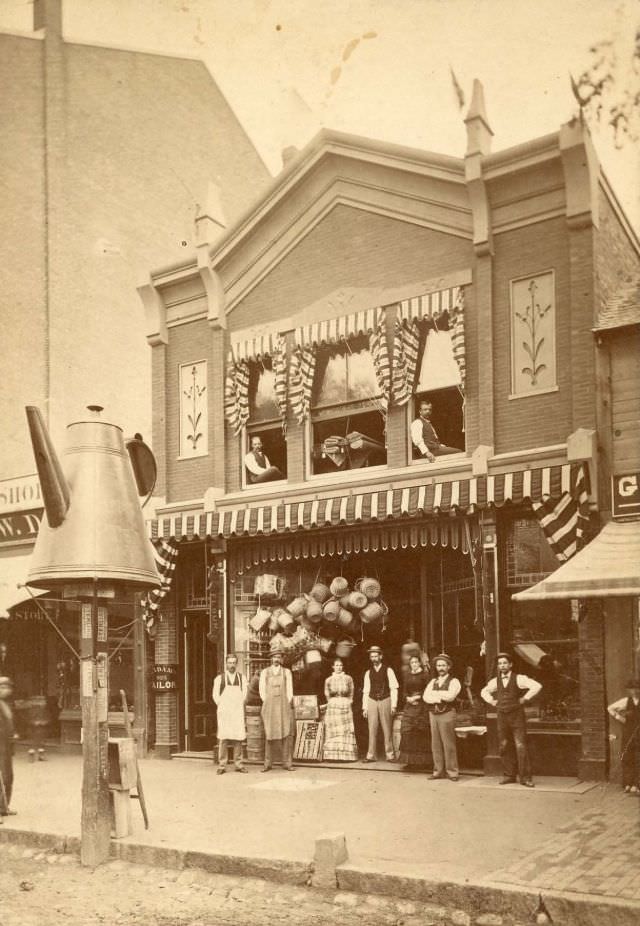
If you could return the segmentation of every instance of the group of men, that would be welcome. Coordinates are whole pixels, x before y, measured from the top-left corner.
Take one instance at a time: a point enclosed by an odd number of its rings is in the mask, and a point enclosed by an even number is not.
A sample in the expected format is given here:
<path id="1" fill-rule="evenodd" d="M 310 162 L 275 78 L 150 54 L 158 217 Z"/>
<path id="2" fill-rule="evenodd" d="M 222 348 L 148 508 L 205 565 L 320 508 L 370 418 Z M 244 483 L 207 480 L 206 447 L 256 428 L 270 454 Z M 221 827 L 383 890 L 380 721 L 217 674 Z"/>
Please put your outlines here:
<path id="1" fill-rule="evenodd" d="M 496 710 L 499 745 L 504 773 L 501 785 L 518 781 L 525 787 L 533 787 L 526 735 L 525 705 L 538 695 L 542 687 L 539 682 L 525 675 L 514 673 L 512 660 L 508 653 L 499 653 L 497 660 L 497 674 L 481 691 L 482 698 Z M 275 744 L 281 747 L 282 767 L 292 772 L 292 749 L 295 726 L 293 710 L 293 680 L 291 671 L 283 665 L 283 651 L 271 651 L 270 666 L 260 672 L 259 689 L 262 706 L 261 712 L 265 735 L 264 773 L 272 769 Z M 451 675 L 453 661 L 444 652 L 434 659 L 436 675 L 427 685 L 423 697 L 429 709 L 434 768 L 431 778 L 459 779 L 455 728 L 456 716 L 455 705 L 461 689 L 460 681 Z M 364 673 L 362 711 L 368 723 L 368 742 L 366 761 L 375 761 L 378 731 L 382 728 L 386 758 L 394 762 L 395 752 L 392 737 L 392 719 L 398 708 L 399 683 L 393 669 L 385 663 L 382 647 L 372 645 L 369 649 L 370 668 Z M 244 704 L 247 693 L 247 682 L 237 670 L 237 657 L 231 653 L 226 659 L 225 671 L 214 679 L 213 699 L 217 707 L 219 750 L 217 774 L 224 774 L 227 770 L 229 749 L 233 748 L 233 759 L 236 772 L 245 773 L 242 748 L 246 735 Z"/>

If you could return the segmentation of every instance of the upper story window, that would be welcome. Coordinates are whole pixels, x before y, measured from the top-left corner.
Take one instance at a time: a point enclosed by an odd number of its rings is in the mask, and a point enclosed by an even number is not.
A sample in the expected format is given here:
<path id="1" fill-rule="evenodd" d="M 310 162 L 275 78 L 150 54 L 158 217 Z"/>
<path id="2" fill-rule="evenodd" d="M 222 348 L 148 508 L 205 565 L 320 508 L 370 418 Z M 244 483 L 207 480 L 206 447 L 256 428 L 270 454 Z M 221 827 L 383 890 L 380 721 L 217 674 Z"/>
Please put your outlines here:
<path id="1" fill-rule="evenodd" d="M 270 357 L 263 360 L 249 364 L 249 417 L 246 427 L 246 446 L 244 458 L 244 485 L 250 485 L 287 479 L 287 467 L 286 442 L 275 390 L 275 374 Z"/>
<path id="2" fill-rule="evenodd" d="M 315 376 L 311 399 L 311 473 L 318 474 L 386 464 L 385 427 L 385 416 L 368 337 L 361 335 L 339 344 L 321 347 L 317 353 Z"/>

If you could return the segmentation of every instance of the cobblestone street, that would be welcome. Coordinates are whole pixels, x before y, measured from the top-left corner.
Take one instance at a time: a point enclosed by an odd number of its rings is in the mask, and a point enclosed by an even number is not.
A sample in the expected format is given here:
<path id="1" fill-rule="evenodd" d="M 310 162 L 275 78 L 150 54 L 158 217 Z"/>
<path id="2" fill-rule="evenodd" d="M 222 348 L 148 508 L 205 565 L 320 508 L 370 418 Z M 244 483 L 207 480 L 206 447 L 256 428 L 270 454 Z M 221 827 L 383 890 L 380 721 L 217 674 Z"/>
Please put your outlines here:
<path id="1" fill-rule="evenodd" d="M 387 897 L 340 892 L 323 892 L 253 879 L 235 878 L 192 870 L 179 871 L 113 861 L 93 871 L 81 867 L 76 856 L 0 844 L 0 923 L 5 926 L 163 926 L 263 926 L 267 923 L 292 924 L 309 926 L 339 921 L 342 926 L 413 926 L 436 924 L 463 926 L 511 926 L 518 921 L 495 915 L 475 916 L 466 911 Z"/>

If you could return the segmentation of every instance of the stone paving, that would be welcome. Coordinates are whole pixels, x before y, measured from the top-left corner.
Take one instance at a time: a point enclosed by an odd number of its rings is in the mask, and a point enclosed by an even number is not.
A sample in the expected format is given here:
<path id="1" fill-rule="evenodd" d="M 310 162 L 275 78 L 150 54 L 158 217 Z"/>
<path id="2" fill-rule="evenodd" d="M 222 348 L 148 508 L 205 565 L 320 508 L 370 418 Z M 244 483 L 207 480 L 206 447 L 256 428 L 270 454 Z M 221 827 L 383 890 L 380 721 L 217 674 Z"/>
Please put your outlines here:
<path id="1" fill-rule="evenodd" d="M 577 892 L 640 901 L 640 799 L 632 795 L 625 795 L 618 788 L 599 786 L 599 800 L 575 820 L 560 825 L 550 837 L 512 865 L 489 876 L 495 881 L 549 890 Z"/>

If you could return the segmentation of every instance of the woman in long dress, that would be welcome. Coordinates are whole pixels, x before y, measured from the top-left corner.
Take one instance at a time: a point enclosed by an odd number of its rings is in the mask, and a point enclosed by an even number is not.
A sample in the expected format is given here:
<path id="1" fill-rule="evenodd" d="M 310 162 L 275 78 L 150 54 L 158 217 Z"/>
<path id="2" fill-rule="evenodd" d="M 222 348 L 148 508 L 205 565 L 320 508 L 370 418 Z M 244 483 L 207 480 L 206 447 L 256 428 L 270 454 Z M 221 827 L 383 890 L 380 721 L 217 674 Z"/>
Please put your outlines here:
<path id="1" fill-rule="evenodd" d="M 401 724 L 401 737 L 399 761 L 405 765 L 406 771 L 426 766 L 429 761 L 428 722 L 428 712 L 423 700 L 423 694 L 429 680 L 428 672 L 423 668 L 419 655 L 412 655 L 409 664 L 408 670 L 404 675 L 404 697 L 403 714 Z"/>
<path id="2" fill-rule="evenodd" d="M 344 672 L 344 666 L 341 659 L 336 658 L 333 663 L 333 673 L 325 681 L 325 696 L 327 700 L 327 707 L 324 722 L 325 737 L 324 742 L 323 759 L 328 760 L 355 761 L 358 757 L 352 709 L 354 693 L 354 687 L 353 678 Z"/>

